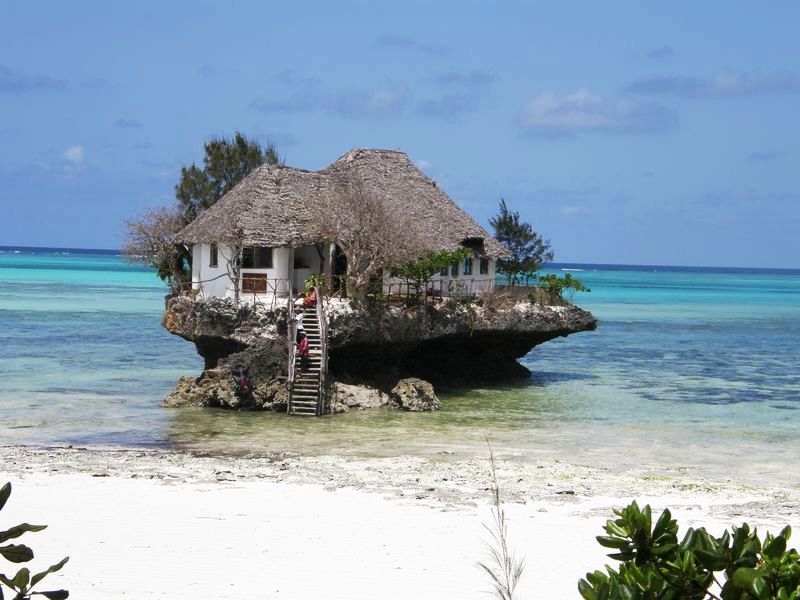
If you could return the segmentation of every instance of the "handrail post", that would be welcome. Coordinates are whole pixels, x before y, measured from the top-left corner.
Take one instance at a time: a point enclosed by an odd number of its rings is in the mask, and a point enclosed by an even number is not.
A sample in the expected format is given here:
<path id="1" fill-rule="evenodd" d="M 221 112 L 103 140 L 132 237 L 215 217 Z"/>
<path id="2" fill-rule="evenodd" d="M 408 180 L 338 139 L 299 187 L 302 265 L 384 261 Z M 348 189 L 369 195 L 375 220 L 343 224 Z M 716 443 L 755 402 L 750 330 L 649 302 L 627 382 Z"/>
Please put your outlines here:
<path id="1" fill-rule="evenodd" d="M 287 381 L 287 390 L 288 394 L 287 407 L 287 413 L 291 414 L 293 393 L 294 376 L 296 356 L 296 325 L 294 311 L 294 302 L 291 294 L 289 294 L 287 305 L 287 318 L 288 358 Z"/>
<path id="2" fill-rule="evenodd" d="M 320 364 L 319 389 L 317 415 L 320 416 L 325 413 L 327 397 L 327 363 L 328 359 L 327 338 L 327 325 L 321 292 L 317 286 L 313 286 L 317 300 L 316 305 L 317 319 L 319 324 L 320 338 Z"/>

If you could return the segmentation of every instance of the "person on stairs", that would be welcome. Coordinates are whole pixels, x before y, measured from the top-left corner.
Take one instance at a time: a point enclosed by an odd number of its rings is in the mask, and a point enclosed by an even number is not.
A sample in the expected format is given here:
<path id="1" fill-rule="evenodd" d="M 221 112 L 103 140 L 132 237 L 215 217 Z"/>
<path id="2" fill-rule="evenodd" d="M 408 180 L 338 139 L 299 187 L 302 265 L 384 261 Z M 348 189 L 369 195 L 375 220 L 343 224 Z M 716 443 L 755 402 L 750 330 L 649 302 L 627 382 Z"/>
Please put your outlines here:
<path id="1" fill-rule="evenodd" d="M 310 365 L 310 359 L 309 354 L 310 350 L 308 338 L 304 331 L 299 331 L 298 336 L 299 340 L 297 352 L 300 359 L 300 367 L 303 372 L 307 371 Z"/>
<path id="2" fill-rule="evenodd" d="M 302 331 L 304 334 L 303 317 L 303 312 L 298 312 L 294 318 L 296 330 L 296 341 L 299 345 L 300 339 L 300 335 Z"/>

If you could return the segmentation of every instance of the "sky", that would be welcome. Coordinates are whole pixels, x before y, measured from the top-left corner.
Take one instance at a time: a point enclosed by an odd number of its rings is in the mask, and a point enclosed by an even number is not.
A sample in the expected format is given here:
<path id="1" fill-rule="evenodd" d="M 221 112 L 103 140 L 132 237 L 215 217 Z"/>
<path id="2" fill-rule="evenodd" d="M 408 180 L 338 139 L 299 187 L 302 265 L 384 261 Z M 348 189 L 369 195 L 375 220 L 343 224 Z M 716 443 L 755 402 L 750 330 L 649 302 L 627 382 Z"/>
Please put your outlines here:
<path id="1" fill-rule="evenodd" d="M 354 147 L 401 149 L 463 208 L 487 228 L 501 197 L 553 245 L 558 262 L 800 268 L 800 47 L 798 2 L 517 2 L 408 0 L 392 3 L 342 0 L 335 2 L 16 2 L 0 0 L 0 245 L 117 248 L 121 243 L 121 222 L 146 208 L 172 203 L 181 166 L 202 161 L 204 141 L 238 131 L 262 142 L 274 141 L 289 166 L 320 169 Z"/>

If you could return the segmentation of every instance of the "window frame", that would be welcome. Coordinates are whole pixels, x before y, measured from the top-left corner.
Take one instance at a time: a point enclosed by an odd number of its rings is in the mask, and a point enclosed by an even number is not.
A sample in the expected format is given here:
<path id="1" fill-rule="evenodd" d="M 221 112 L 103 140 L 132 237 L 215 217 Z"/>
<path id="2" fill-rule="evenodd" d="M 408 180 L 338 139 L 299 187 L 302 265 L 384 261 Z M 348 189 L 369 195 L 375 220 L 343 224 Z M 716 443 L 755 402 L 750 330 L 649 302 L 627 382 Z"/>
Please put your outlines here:
<path id="1" fill-rule="evenodd" d="M 480 258 L 479 269 L 479 275 L 488 275 L 490 267 L 489 259 L 484 257 L 485 258 Z"/>
<path id="2" fill-rule="evenodd" d="M 473 259 L 470 257 L 466 257 L 463 262 L 463 276 L 469 276 L 473 275 L 473 268 L 474 270 Z"/>
<path id="3" fill-rule="evenodd" d="M 210 245 L 209 268 L 219 268 L 219 263 L 218 256 L 219 252 L 217 243 L 211 243 Z"/>
<path id="4" fill-rule="evenodd" d="M 241 269 L 272 269 L 274 264 L 273 257 L 273 248 L 260 246 L 247 246 L 242 249 Z M 258 259 L 264 259 L 263 263 Z M 266 250 L 266 256 L 263 254 Z"/>

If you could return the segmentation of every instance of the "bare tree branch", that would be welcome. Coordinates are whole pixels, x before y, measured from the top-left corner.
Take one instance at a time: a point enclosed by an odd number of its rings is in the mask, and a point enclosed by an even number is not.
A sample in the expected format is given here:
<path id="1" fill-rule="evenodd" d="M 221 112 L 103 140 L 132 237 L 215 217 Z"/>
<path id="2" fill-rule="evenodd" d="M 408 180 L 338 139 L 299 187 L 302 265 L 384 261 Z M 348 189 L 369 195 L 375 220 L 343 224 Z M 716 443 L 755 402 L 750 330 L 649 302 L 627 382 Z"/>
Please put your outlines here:
<path id="1" fill-rule="evenodd" d="M 171 207 L 149 208 L 123 223 L 124 233 L 122 252 L 133 262 L 148 265 L 156 270 L 160 278 L 168 284 L 173 292 L 178 292 L 181 284 L 187 280 L 188 276 L 185 266 L 188 253 L 186 249 L 175 242 L 175 236 L 183 227 L 185 223 L 178 209 Z"/>
<path id="2" fill-rule="evenodd" d="M 342 249 L 348 260 L 347 289 L 350 298 L 364 298 L 371 279 L 380 276 L 383 269 L 412 259 L 420 255 L 423 251 L 412 232 L 413 225 L 400 206 L 388 199 L 382 198 L 367 190 L 363 185 L 348 183 L 340 185 L 335 194 L 322 202 L 321 218 L 324 234 Z"/>

